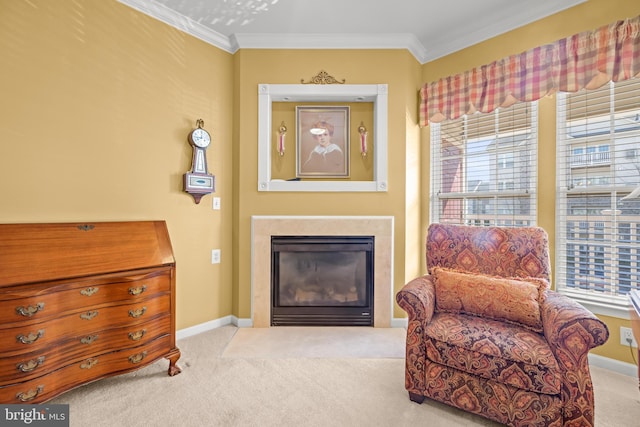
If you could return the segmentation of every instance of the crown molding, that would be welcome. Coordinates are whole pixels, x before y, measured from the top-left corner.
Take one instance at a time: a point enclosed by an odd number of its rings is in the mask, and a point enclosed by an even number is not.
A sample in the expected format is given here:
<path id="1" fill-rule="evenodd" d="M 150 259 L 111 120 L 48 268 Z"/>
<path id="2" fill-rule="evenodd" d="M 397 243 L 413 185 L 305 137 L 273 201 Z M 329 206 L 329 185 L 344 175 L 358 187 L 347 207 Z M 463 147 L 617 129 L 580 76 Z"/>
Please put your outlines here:
<path id="1" fill-rule="evenodd" d="M 238 48 L 273 49 L 277 48 L 282 49 L 406 49 L 410 52 L 419 60 L 427 55 L 424 47 L 413 34 L 292 34 L 251 34 L 247 33 L 234 35 Z"/>
<path id="2" fill-rule="evenodd" d="M 502 16 L 496 16 L 492 24 L 470 31 L 468 27 L 461 26 L 458 29 L 452 28 L 450 32 L 439 39 L 435 39 L 422 59 L 421 63 L 429 62 L 487 40 L 501 34 L 503 34 L 536 21 L 583 3 L 589 0 L 573 0 L 563 2 L 563 7 L 559 7 L 555 2 L 531 2 L 531 6 L 526 9 L 520 9 L 516 11 L 503 11 Z"/>
<path id="3" fill-rule="evenodd" d="M 231 42 L 229 38 L 197 22 L 190 19 L 163 5 L 152 0 L 117 0 L 117 1 L 153 18 L 165 23 L 175 28 L 221 49 L 230 53 L 234 53 L 238 49 Z"/>

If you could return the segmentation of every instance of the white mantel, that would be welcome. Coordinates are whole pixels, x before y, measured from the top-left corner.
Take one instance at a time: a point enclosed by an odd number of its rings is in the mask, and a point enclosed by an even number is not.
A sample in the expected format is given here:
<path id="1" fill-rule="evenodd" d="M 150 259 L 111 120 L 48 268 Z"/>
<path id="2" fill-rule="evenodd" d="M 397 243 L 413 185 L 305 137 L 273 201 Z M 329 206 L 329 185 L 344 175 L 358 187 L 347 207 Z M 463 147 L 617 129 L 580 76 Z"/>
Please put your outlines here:
<path id="1" fill-rule="evenodd" d="M 374 327 L 391 327 L 391 319 L 393 311 L 393 217 L 387 216 L 252 216 L 251 299 L 252 327 L 270 327 L 271 303 L 271 236 L 286 235 L 292 236 L 309 235 L 321 236 L 323 235 L 374 236 Z"/>

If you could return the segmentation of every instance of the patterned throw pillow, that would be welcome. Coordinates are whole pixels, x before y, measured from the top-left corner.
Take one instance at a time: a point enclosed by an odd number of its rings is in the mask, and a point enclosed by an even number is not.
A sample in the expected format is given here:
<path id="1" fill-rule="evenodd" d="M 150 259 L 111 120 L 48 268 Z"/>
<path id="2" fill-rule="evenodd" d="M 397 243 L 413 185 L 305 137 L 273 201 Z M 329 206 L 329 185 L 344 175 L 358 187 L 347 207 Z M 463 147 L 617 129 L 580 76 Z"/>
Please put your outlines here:
<path id="1" fill-rule="evenodd" d="M 545 290 L 549 288 L 549 284 L 547 280 L 539 278 L 508 278 L 463 272 L 444 268 L 437 267 L 432 270 L 435 281 L 436 309 L 442 311 L 467 314 L 519 324 L 537 332 L 542 332 L 543 327 L 540 312 L 540 301 Z"/>

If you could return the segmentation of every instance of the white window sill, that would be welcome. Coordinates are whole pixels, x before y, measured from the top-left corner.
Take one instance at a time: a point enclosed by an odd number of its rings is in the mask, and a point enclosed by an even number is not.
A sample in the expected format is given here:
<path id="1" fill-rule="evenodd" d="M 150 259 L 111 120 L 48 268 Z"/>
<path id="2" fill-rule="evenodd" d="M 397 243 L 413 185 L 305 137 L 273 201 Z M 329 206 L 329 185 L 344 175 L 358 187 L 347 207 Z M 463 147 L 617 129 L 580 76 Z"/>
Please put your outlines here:
<path id="1" fill-rule="evenodd" d="M 603 301 L 599 301 L 574 292 L 566 291 L 563 290 L 559 292 L 568 296 L 596 315 L 600 314 L 601 315 L 629 320 L 630 316 L 629 310 L 631 306 L 622 306 Z"/>

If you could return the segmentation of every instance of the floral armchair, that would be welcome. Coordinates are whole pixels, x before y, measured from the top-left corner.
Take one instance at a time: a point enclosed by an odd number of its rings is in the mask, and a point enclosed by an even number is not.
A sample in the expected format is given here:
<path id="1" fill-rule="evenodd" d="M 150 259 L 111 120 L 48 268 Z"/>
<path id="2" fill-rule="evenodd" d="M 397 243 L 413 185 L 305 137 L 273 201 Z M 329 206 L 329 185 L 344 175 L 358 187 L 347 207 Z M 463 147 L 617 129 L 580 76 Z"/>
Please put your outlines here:
<path id="1" fill-rule="evenodd" d="M 605 343 L 609 334 L 606 325 L 580 305 L 567 297 L 548 289 L 551 276 L 547 233 L 539 227 L 479 227 L 439 224 L 431 224 L 428 230 L 426 246 L 427 274 L 408 282 L 396 296 L 397 303 L 408 313 L 405 384 L 411 400 L 420 403 L 426 397 L 511 426 L 594 426 L 594 395 L 587 357 L 590 349 Z"/>

